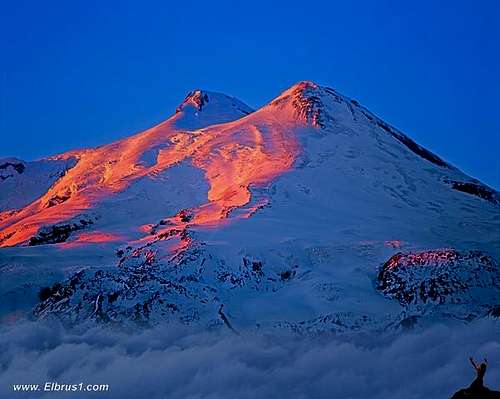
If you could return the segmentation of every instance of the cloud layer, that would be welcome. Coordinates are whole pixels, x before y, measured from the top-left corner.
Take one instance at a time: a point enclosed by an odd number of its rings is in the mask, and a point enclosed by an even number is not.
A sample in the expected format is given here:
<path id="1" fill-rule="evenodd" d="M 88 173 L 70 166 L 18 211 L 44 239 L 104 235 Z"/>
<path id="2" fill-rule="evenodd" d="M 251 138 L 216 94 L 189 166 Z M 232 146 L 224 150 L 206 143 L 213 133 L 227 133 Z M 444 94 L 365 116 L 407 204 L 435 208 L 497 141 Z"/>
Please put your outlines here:
<path id="1" fill-rule="evenodd" d="M 47 398 L 214 398 L 375 398 L 379 399 L 448 398 L 455 391 L 473 381 L 473 371 L 466 361 L 469 355 L 480 357 L 488 356 L 490 363 L 485 382 L 491 388 L 500 389 L 500 321 L 485 320 L 466 326 L 450 326 L 440 325 L 381 341 L 379 337 L 367 337 L 352 339 L 329 337 L 304 338 L 282 333 L 270 335 L 249 333 L 237 336 L 228 332 L 201 332 L 179 326 L 163 326 L 136 334 L 124 334 L 94 327 L 80 332 L 67 332 L 59 326 L 27 322 L 16 326 L 4 327 L 0 330 L 0 398 L 22 397 Z M 56 393 L 24 394 L 12 392 L 12 384 L 42 384 L 52 381 L 69 384 L 110 384 L 109 393 Z"/>

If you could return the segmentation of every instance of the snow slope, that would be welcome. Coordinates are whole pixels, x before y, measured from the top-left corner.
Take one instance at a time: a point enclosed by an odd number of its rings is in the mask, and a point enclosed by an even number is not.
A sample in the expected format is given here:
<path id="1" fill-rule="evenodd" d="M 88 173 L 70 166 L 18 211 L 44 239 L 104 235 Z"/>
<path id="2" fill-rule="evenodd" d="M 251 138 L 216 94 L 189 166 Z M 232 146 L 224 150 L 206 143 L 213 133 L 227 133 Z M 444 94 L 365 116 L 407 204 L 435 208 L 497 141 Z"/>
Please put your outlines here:
<path id="1" fill-rule="evenodd" d="M 500 235 L 499 194 L 431 153 L 351 99 L 312 82 L 299 82 L 256 112 L 232 97 L 198 90 L 189 94 L 172 117 L 152 129 L 102 147 L 63 154 L 60 158 L 74 158 L 78 161 L 39 198 L 0 220 L 0 272 L 8 281 L 16 269 L 26 270 L 24 277 L 0 288 L 11 295 L 7 312 L 34 307 L 33 291 L 47 283 L 35 311 L 37 318 L 57 316 L 73 324 L 88 319 L 145 326 L 165 319 L 241 328 L 286 328 L 303 333 L 381 331 L 407 325 L 409 320 L 427 322 L 442 318 L 464 320 L 487 316 L 500 302 L 500 288 L 497 283 Z M 444 265 L 436 260 L 445 248 L 478 254 L 474 261 L 455 262 L 462 269 L 474 265 L 474 272 L 485 276 L 481 286 L 489 295 L 476 295 L 468 271 L 454 274 L 452 284 L 462 285 L 458 295 L 468 299 L 458 306 L 455 291 L 450 292 L 454 300 L 426 300 L 409 308 L 393 291 L 421 289 L 415 276 L 427 282 Z M 401 273 L 382 284 L 383 266 L 396 253 L 409 254 L 397 257 L 402 260 L 412 253 L 428 253 L 431 262 L 416 273 Z M 24 303 L 15 299 L 21 283 L 38 270 L 46 270 L 44 282 L 34 282 Z M 39 257 L 41 264 L 30 268 L 31 259 Z M 70 278 L 63 280 L 54 270 Z M 438 290 L 446 297 L 446 289 Z"/>
<path id="2" fill-rule="evenodd" d="M 45 159 L 31 162 L 27 162 L 14 158 L 0 158 L 0 214 L 9 210 L 13 210 L 24 207 L 44 194 L 49 189 L 52 184 L 65 174 L 67 170 L 74 166 L 75 160 L 71 158 L 59 158 Z"/>

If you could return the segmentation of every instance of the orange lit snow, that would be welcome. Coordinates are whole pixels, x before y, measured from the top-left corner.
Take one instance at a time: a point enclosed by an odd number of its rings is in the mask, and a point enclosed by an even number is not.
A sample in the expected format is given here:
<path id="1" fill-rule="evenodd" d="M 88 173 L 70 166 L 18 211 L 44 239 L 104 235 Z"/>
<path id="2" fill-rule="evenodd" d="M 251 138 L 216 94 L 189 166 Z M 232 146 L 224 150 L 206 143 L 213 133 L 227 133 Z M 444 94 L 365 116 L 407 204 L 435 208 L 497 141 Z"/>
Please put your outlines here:
<path id="1" fill-rule="evenodd" d="M 191 210 L 193 217 L 189 222 L 183 222 L 173 217 L 169 218 L 173 225 L 158 231 L 158 236 L 172 229 L 184 228 L 187 224 L 194 226 L 216 227 L 231 217 L 231 211 L 249 204 L 251 200 L 251 187 L 264 186 L 291 168 L 300 148 L 295 131 L 301 124 L 292 110 L 288 112 L 282 106 L 277 113 L 275 107 L 271 105 L 236 121 L 212 126 L 208 128 L 189 131 L 179 129 L 184 115 L 181 110 L 168 120 L 150 129 L 136 135 L 102 147 L 63 154 L 60 158 L 74 156 L 79 162 L 61 178 L 39 199 L 13 215 L 0 221 L 0 246 L 12 246 L 25 243 L 43 226 L 48 226 L 67 221 L 82 214 L 103 200 L 124 190 L 139 178 L 147 177 L 153 179 L 160 173 L 184 160 L 203 171 L 209 185 L 208 196 L 205 203 Z M 238 214 L 235 218 L 246 218 L 267 201 L 261 199 Z M 157 158 L 149 165 L 143 160 L 152 152 Z M 114 239 L 102 236 L 99 242 Z"/>

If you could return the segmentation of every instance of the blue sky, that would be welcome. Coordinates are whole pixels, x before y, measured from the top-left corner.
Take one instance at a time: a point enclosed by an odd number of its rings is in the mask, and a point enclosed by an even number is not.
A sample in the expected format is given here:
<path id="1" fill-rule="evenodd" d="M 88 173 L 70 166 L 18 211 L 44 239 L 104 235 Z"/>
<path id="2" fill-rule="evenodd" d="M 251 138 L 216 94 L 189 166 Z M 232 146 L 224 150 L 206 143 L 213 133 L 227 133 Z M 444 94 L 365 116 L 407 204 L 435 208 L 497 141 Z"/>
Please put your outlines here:
<path id="1" fill-rule="evenodd" d="M 3 3 L 0 15 L 0 137 L 0 155 L 32 159 L 79 147 L 99 145 L 148 127 L 168 117 L 190 89 L 197 88 L 223 92 L 237 97 L 254 107 L 264 104 L 296 81 L 307 79 L 332 87 L 354 98 L 425 146 L 470 174 L 500 189 L 500 124 L 498 114 L 500 79 L 499 23 L 500 1 L 427 1 L 411 2 L 389 1 L 249 1 L 176 1 L 49 1 L 17 1 Z"/>

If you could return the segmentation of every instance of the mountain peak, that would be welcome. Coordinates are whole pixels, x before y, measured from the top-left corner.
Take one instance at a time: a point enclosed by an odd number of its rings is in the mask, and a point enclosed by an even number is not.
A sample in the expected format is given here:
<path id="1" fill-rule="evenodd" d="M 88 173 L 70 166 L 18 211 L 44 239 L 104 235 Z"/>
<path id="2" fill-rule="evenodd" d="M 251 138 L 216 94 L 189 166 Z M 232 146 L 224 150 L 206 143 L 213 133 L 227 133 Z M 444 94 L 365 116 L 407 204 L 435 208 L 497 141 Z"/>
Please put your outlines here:
<path id="1" fill-rule="evenodd" d="M 211 124 L 229 122 L 245 116 L 253 112 L 253 109 L 238 99 L 221 93 L 213 92 L 200 89 L 195 89 L 187 94 L 183 101 L 176 109 L 175 118 L 177 127 L 182 128 L 200 128 Z"/>
<path id="2" fill-rule="evenodd" d="M 192 106 L 200 112 L 203 108 L 210 100 L 208 92 L 204 91 L 200 89 L 195 89 L 187 94 L 185 98 L 181 104 L 177 107 L 176 112 L 181 112 L 185 107 Z"/>
<path id="3" fill-rule="evenodd" d="M 298 82 L 269 104 L 246 117 L 252 109 L 233 97 L 198 89 L 189 93 L 173 117 L 152 128 L 105 146 L 57 156 L 50 160 L 21 163 L 15 160 L 0 161 L 0 247 L 18 246 L 13 264 L 42 277 L 31 296 L 48 281 L 45 276 L 65 275 L 68 270 L 85 269 L 45 291 L 34 313 L 38 318 L 53 317 L 70 322 L 93 320 L 100 323 L 150 325 L 162 322 L 202 323 L 211 326 L 233 323 L 238 329 L 259 324 L 259 329 L 283 327 L 301 333 L 344 333 L 386 331 L 413 323 L 412 319 L 435 320 L 440 317 L 468 321 L 496 310 L 500 297 L 498 206 L 497 193 L 460 172 L 346 96 L 310 81 Z M 27 292 L 16 268 L 12 268 L 8 293 L 21 302 Z M 49 253 L 51 258 L 34 268 L 34 262 Z M 297 306 L 298 302 L 307 302 L 308 307 Z"/>
<path id="4" fill-rule="evenodd" d="M 324 98 L 330 94 L 337 94 L 331 89 L 325 88 L 312 81 L 300 81 L 286 90 L 269 104 L 270 107 L 275 107 L 281 110 L 288 110 L 292 113 L 294 118 L 317 127 L 322 127 L 326 119 L 330 119 L 326 110 Z"/>
<path id="5" fill-rule="evenodd" d="M 243 114 L 247 114 L 253 112 L 253 109 L 241 101 L 234 97 L 232 97 L 222 93 L 208 91 L 200 89 L 195 89 L 188 93 L 181 104 L 176 108 L 176 113 L 186 111 L 190 109 L 195 112 L 205 111 L 205 109 L 216 107 L 213 111 L 219 111 L 223 108 L 238 108 Z"/>
<path id="6" fill-rule="evenodd" d="M 271 102 L 273 103 L 278 102 L 281 100 L 287 99 L 299 96 L 304 97 L 309 97 L 321 91 L 321 86 L 312 81 L 303 80 L 305 81 L 300 81 L 296 83 L 287 89 L 279 95 L 276 99 Z"/>
<path id="7" fill-rule="evenodd" d="M 285 91 L 297 91 L 312 90 L 316 90 L 320 88 L 320 85 L 319 85 L 313 81 L 307 80 L 297 82 L 288 89 Z"/>

